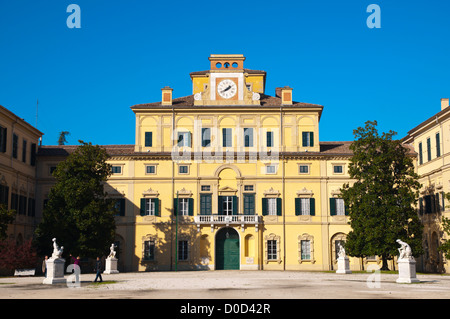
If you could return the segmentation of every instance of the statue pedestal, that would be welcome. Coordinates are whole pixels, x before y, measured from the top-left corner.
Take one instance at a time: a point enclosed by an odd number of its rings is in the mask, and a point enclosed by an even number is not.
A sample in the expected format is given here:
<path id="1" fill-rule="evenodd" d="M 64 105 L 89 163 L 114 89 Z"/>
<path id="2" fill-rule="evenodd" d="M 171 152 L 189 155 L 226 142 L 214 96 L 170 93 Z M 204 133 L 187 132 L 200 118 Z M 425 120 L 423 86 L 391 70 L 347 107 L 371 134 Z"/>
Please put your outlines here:
<path id="1" fill-rule="evenodd" d="M 47 284 L 66 283 L 67 281 L 64 277 L 65 259 L 59 258 L 53 258 L 53 257 L 48 259 L 47 264 L 47 277 L 43 280 L 43 284 Z"/>
<path id="2" fill-rule="evenodd" d="M 399 278 L 395 281 L 398 283 L 407 283 L 420 282 L 420 280 L 416 278 L 416 263 L 414 259 L 412 257 L 411 259 L 407 258 L 403 258 L 398 260 Z"/>
<path id="3" fill-rule="evenodd" d="M 349 266 L 349 259 L 346 255 L 345 257 L 339 257 L 337 262 L 338 264 L 338 268 L 336 272 L 336 273 L 345 274 L 350 274 L 352 273 Z"/>
<path id="4" fill-rule="evenodd" d="M 102 273 L 107 274 L 112 274 L 119 273 L 118 269 L 117 271 L 117 267 L 118 259 L 116 258 L 112 258 L 108 257 L 105 262 L 105 271 Z"/>

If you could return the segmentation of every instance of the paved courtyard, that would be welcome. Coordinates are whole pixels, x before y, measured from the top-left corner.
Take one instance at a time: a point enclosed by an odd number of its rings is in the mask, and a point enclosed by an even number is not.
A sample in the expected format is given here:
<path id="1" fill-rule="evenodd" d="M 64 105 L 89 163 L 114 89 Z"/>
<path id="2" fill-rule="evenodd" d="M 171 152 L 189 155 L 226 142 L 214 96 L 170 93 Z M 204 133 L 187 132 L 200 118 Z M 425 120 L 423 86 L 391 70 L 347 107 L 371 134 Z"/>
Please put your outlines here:
<path id="1" fill-rule="evenodd" d="M 99 285 L 92 285 L 95 274 L 81 274 L 81 288 L 69 288 L 66 284 L 46 285 L 42 284 L 43 277 L 16 277 L 0 278 L 0 299 L 140 299 L 351 299 L 450 299 L 450 275 L 416 275 L 421 283 L 405 284 L 399 284 L 395 282 L 399 275 L 394 274 L 381 274 L 367 273 L 338 274 L 330 272 L 262 271 L 180 271 L 178 272 L 154 272 L 126 273 L 103 275 L 103 279 L 106 283 Z"/>

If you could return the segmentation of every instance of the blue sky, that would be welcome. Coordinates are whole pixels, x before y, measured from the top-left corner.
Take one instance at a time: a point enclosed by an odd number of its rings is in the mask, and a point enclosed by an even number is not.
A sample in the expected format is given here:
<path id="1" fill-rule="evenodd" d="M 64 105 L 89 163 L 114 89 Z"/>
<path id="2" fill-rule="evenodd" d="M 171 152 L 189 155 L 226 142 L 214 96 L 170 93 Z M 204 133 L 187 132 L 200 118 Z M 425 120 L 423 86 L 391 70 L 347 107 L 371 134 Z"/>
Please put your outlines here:
<path id="1" fill-rule="evenodd" d="M 267 71 L 266 94 L 274 95 L 275 87 L 288 85 L 293 87 L 293 100 L 324 105 L 320 126 L 320 141 L 353 140 L 353 130 L 368 120 L 378 120 L 380 131 L 395 130 L 401 138 L 412 128 L 440 110 L 440 98 L 450 97 L 449 57 L 450 47 L 450 2 L 439 0 L 420 1 L 416 0 L 276 1 L 171 1 L 41 0 L 0 0 L 0 104 L 36 126 L 36 101 L 39 100 L 37 128 L 44 133 L 43 144 L 56 145 L 60 131 L 69 131 L 68 144 L 78 144 L 78 140 L 100 144 L 134 144 L 135 117 L 129 106 L 161 100 L 161 87 L 168 85 L 174 89 L 174 97 L 189 95 L 192 89 L 189 72 L 209 69 L 209 54 L 233 53 L 246 55 L 245 68 Z M 367 28 L 367 5 L 378 4 L 381 10 L 381 29 Z M 81 29 L 67 28 L 67 8 L 72 3 L 79 5 L 81 12 Z"/>

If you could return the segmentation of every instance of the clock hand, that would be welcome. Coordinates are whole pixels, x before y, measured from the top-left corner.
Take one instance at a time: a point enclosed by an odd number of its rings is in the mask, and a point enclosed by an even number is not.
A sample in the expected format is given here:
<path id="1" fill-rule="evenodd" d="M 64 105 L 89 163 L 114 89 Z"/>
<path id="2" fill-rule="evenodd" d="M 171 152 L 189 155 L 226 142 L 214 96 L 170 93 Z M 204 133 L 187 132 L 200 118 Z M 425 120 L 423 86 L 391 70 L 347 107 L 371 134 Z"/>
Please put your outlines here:
<path id="1" fill-rule="evenodd" d="M 221 93 L 225 93 L 224 92 L 229 90 L 231 87 L 231 85 L 229 86 L 225 89 L 222 91 L 221 92 Z"/>

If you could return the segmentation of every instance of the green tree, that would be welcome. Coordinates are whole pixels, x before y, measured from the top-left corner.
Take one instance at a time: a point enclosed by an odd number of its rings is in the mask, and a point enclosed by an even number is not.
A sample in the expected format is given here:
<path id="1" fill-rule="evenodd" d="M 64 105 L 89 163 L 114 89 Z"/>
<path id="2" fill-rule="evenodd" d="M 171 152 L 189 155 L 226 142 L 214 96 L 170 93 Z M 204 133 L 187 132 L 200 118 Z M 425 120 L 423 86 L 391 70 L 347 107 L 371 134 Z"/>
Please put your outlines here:
<path id="1" fill-rule="evenodd" d="M 367 121 L 364 127 L 360 127 L 354 131 L 355 140 L 350 147 L 353 153 L 349 166 L 349 174 L 351 179 L 355 180 L 354 184 L 346 183 L 341 190 L 343 199 L 349 209 L 350 224 L 352 229 L 349 233 L 345 245 L 346 251 L 350 256 L 361 257 L 377 255 L 382 258 L 382 270 L 388 270 L 387 261 L 398 255 L 398 249 L 397 238 L 409 243 L 415 257 L 422 254 L 422 236 L 423 228 L 415 208 L 419 194 L 420 183 L 414 169 L 413 159 L 408 153 L 408 149 L 403 146 L 400 141 L 392 139 L 397 133 L 390 131 L 380 136 L 376 127 L 378 122 Z"/>
<path id="2" fill-rule="evenodd" d="M 65 145 L 66 142 L 67 144 L 66 136 L 70 134 L 68 131 L 61 131 L 58 139 L 58 145 Z"/>
<path id="3" fill-rule="evenodd" d="M 57 167 L 53 174 L 56 179 L 56 183 L 50 191 L 48 201 L 44 209 L 42 222 L 38 226 L 36 232 L 36 243 L 40 253 L 51 252 L 52 238 L 56 238 L 59 245 L 64 247 L 63 253 L 88 257 L 102 256 L 109 251 L 109 247 L 114 240 L 115 226 L 114 214 L 115 216 L 114 202 L 108 198 L 104 190 L 104 184 L 111 173 L 111 165 L 105 162 L 108 158 L 106 151 L 98 145 L 94 146 L 90 143 L 79 141 L 81 145 L 61 163 Z"/>
<path id="4" fill-rule="evenodd" d="M 446 259 L 450 259 L 450 238 L 450 227 L 450 218 L 444 217 L 443 215 L 442 220 L 442 224 L 443 232 L 447 234 L 447 238 L 447 239 L 443 239 L 443 243 L 440 245 L 438 249 L 444 254 Z M 450 201 L 450 193 L 445 193 L 445 198 Z"/>
<path id="5" fill-rule="evenodd" d="M 7 231 L 8 225 L 12 223 L 14 220 L 16 215 L 16 211 L 14 210 L 8 210 L 6 206 L 2 204 L 0 206 L 0 241 L 5 240 L 7 237 Z"/>

